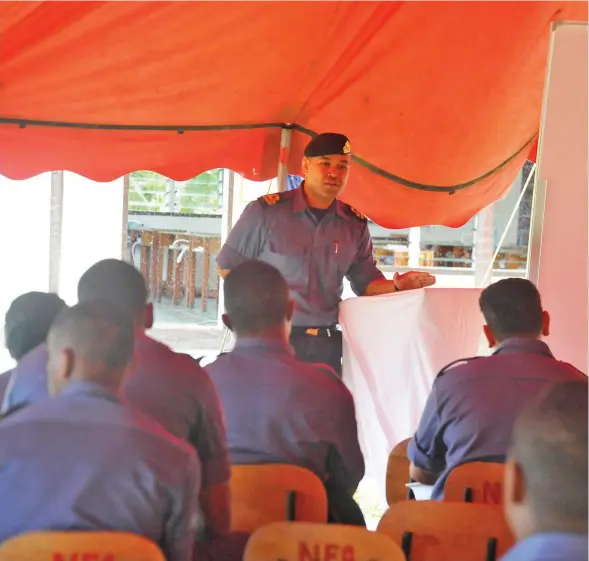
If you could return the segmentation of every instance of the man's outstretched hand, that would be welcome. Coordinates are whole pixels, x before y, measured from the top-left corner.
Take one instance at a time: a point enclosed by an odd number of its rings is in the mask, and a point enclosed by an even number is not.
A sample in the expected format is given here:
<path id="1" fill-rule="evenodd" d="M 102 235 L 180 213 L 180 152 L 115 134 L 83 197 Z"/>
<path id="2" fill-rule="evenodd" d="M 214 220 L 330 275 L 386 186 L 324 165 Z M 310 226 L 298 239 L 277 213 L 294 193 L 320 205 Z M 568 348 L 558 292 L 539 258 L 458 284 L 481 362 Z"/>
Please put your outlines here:
<path id="1" fill-rule="evenodd" d="M 436 277 L 428 273 L 411 271 L 403 274 L 395 273 L 393 279 L 398 290 L 403 291 L 428 287 L 436 283 Z"/>

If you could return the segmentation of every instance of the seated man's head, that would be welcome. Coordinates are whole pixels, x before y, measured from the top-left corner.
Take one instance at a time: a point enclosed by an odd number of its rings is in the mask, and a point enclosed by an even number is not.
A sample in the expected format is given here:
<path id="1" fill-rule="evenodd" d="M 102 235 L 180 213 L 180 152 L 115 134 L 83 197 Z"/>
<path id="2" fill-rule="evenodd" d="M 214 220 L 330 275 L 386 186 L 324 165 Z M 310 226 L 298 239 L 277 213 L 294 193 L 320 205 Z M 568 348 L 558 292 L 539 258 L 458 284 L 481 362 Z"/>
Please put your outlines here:
<path id="1" fill-rule="evenodd" d="M 56 294 L 41 292 L 28 292 L 16 298 L 12 303 L 5 316 L 5 344 L 12 358 L 18 361 L 28 352 L 45 341 L 50 327 L 59 312 L 66 307 L 66 303 Z"/>
<path id="2" fill-rule="evenodd" d="M 532 534 L 551 532 L 587 533 L 588 515 L 588 386 L 586 381 L 558 383 L 551 391 L 540 396 L 519 418 L 514 428 L 513 441 L 506 468 L 504 504 L 507 518 L 518 540 Z"/>
<path id="3" fill-rule="evenodd" d="M 226 313 L 222 316 L 224 324 L 239 336 L 275 336 L 288 338 L 290 327 L 290 322 L 294 309 L 294 303 L 289 296 L 289 290 L 284 278 L 276 268 L 262 261 L 248 261 L 231 270 L 224 282 L 224 297 Z"/>
<path id="4" fill-rule="evenodd" d="M 142 274 L 132 265 L 124 261 L 116 259 L 104 259 L 91 266 L 81 277 L 78 284 L 78 299 L 80 303 L 99 300 L 113 303 L 115 306 L 126 309 L 132 314 L 137 327 L 148 329 L 153 326 L 153 307 L 148 302 L 148 290 Z"/>
<path id="5" fill-rule="evenodd" d="M 501 280 L 489 286 L 482 291 L 479 301 L 480 308 L 486 322 L 484 332 L 490 347 L 494 347 L 506 339 L 515 337 L 536 339 L 543 335 L 549 335 L 549 314 L 542 309 L 540 294 L 534 284 L 528 280 L 519 278 L 511 278 Z"/>
<path id="6" fill-rule="evenodd" d="M 49 393 L 54 397 L 71 381 L 95 382 L 111 390 L 117 392 L 127 371 L 132 367 L 134 348 L 134 323 L 131 314 L 109 302 L 96 300 L 91 302 L 85 302 L 64 310 L 57 317 L 48 334 L 47 343 L 49 357 L 47 366 Z"/>

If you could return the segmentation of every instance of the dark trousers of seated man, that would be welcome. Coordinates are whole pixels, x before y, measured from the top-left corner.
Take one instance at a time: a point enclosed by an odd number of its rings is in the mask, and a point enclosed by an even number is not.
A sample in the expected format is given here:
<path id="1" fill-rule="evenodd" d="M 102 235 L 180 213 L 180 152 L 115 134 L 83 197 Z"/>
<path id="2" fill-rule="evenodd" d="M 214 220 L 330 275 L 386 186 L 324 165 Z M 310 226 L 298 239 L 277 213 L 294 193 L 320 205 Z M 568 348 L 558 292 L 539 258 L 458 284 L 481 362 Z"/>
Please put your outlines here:
<path id="1" fill-rule="evenodd" d="M 365 519 L 359 506 L 354 499 L 351 493 L 343 486 L 332 480 L 324 483 L 327 495 L 328 509 L 328 522 L 332 523 L 361 526 L 366 527 Z"/>
<path id="2" fill-rule="evenodd" d="M 213 538 L 209 540 L 197 541 L 193 551 L 193 561 L 242 561 L 246 545 L 250 535 L 249 533 L 237 532 L 232 532 L 224 536 Z"/>
<path id="3" fill-rule="evenodd" d="M 343 343 L 342 332 L 338 330 L 334 326 L 326 328 L 309 328 L 293 327 L 291 331 L 290 343 L 294 350 L 297 358 L 305 362 L 326 364 L 332 367 L 340 378 L 342 375 L 342 347 Z"/>

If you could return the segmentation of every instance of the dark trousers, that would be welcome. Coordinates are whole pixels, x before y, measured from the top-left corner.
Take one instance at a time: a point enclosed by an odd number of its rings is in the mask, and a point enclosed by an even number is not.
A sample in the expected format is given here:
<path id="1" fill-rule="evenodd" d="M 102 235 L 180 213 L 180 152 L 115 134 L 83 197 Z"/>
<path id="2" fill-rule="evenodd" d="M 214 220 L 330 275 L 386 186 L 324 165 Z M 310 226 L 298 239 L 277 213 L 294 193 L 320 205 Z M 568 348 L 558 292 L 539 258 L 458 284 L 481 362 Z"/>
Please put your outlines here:
<path id="1" fill-rule="evenodd" d="M 328 506 L 328 522 L 332 523 L 352 525 L 366 527 L 365 519 L 359 506 L 348 491 L 340 485 L 332 481 L 324 483 L 327 494 Z"/>
<path id="2" fill-rule="evenodd" d="M 293 327 L 290 339 L 290 343 L 294 350 L 296 355 L 300 360 L 311 363 L 323 363 L 329 365 L 334 369 L 338 376 L 342 377 L 342 332 L 334 329 L 330 330 L 331 336 L 327 336 L 324 329 L 319 331 L 317 335 L 306 334 L 306 329 Z"/>

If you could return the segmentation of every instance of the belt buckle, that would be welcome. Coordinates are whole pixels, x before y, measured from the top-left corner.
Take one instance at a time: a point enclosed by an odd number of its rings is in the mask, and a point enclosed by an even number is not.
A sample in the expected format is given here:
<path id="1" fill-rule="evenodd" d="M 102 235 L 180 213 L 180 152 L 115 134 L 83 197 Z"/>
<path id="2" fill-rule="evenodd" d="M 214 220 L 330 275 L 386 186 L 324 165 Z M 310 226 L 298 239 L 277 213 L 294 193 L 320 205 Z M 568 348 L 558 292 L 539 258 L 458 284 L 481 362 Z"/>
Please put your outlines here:
<path id="1" fill-rule="evenodd" d="M 319 331 L 319 329 L 317 328 L 308 328 L 305 333 L 309 335 L 316 336 L 318 335 Z"/>

